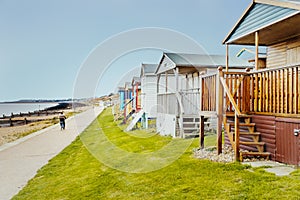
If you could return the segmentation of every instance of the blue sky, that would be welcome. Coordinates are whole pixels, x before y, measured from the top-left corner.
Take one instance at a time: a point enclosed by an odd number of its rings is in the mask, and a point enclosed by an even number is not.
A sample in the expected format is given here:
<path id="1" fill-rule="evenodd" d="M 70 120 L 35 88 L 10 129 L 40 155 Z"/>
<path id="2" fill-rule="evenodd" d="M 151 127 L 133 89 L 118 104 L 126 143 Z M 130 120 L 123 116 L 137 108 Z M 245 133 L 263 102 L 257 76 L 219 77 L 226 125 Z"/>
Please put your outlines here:
<path id="1" fill-rule="evenodd" d="M 48 99 L 69 98 L 73 96 L 74 84 L 81 65 L 95 47 L 112 36 L 127 30 L 146 27 L 157 27 L 169 29 L 183 33 L 197 41 L 209 54 L 225 54 L 225 48 L 221 43 L 252 0 L 189 0 L 185 1 L 139 0 L 112 0 L 108 1 L 84 0 L 51 0 L 46 1 L 34 0 L 0 0 L 0 92 L 0 101 L 36 98 L 41 99 Z M 95 96 L 103 95 L 113 91 L 126 72 L 131 71 L 139 66 L 141 62 L 148 63 L 157 63 L 161 56 L 161 52 L 148 50 L 134 53 L 119 58 L 101 79 L 98 87 Z"/>

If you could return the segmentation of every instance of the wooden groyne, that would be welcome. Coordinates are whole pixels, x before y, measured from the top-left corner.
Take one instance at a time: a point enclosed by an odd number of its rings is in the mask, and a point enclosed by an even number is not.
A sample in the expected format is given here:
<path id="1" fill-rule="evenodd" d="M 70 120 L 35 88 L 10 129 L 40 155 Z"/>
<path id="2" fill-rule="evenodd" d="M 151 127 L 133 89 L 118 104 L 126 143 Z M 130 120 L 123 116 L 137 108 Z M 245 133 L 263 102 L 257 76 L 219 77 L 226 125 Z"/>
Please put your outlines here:
<path id="1" fill-rule="evenodd" d="M 44 121 L 46 117 L 44 116 L 53 116 L 57 115 L 62 111 L 60 110 L 69 109 L 73 108 L 71 103 L 59 103 L 58 105 L 44 109 L 45 110 L 38 110 L 33 112 L 21 113 L 23 112 L 17 113 L 12 113 L 9 115 L 4 115 L 0 116 L 0 127 L 4 127 L 17 126 L 24 125 L 35 122 Z"/>
<path id="2" fill-rule="evenodd" d="M 10 116 L 2 115 L 0 118 L 0 127 L 17 126 L 21 125 L 25 125 L 31 123 L 46 120 L 42 117 L 47 116 L 59 115 L 60 111 L 54 111 L 40 110 L 42 111 L 37 111 L 25 113 L 19 113 L 17 114 L 13 113 L 12 112 Z"/>

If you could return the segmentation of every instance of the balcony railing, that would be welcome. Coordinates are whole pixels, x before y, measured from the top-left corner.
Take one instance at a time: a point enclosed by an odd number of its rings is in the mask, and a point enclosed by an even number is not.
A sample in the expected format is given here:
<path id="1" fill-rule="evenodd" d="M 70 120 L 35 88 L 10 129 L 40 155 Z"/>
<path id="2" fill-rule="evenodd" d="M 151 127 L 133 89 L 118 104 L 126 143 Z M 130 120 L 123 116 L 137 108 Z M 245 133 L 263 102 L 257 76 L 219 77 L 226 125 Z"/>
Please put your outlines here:
<path id="1" fill-rule="evenodd" d="M 288 66 L 280 68 L 262 70 L 255 72 L 244 73 L 224 72 L 224 78 L 226 81 L 227 86 L 233 97 L 235 102 L 242 113 L 255 114 L 259 114 L 294 117 L 299 117 L 300 109 L 300 90 L 299 92 L 300 84 L 300 64 L 295 66 Z M 225 103 L 226 111 L 234 111 L 232 105 L 229 101 L 227 96 Z"/>
<path id="2" fill-rule="evenodd" d="M 201 111 L 216 111 L 216 77 L 217 77 L 216 73 L 214 74 L 213 74 L 201 76 L 201 88 L 202 92 L 200 101 L 200 105 Z"/>

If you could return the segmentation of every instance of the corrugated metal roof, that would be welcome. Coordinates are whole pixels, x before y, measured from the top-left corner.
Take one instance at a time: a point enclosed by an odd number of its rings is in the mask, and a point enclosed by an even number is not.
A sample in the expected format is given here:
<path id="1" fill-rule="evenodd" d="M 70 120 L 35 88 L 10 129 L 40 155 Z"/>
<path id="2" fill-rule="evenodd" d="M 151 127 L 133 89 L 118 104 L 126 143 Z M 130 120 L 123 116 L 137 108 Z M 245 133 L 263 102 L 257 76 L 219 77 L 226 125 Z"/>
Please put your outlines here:
<path id="1" fill-rule="evenodd" d="M 158 65 L 156 64 L 142 64 L 142 69 L 144 73 L 144 74 L 148 74 L 153 75 L 155 74 L 155 71 Z"/>
<path id="2" fill-rule="evenodd" d="M 300 1 L 300 0 L 283 0 L 281 1 L 287 2 L 298 3 L 299 5 Z"/>
<path id="3" fill-rule="evenodd" d="M 298 13 L 299 13 L 299 10 L 279 6 L 260 3 L 253 3 L 252 5 L 247 11 L 238 23 L 233 29 L 223 42 L 224 43 L 230 43 L 237 39 L 250 34 L 265 27 L 269 26 L 283 19 L 285 19 Z"/>
<path id="4" fill-rule="evenodd" d="M 165 55 L 169 57 L 176 65 L 177 66 L 184 66 L 205 67 L 212 67 L 225 66 L 226 64 L 226 56 L 224 55 L 211 55 L 191 54 L 187 54 L 169 53 L 165 53 Z M 252 66 L 247 61 L 234 57 L 229 57 L 229 65 L 233 67 L 239 67 L 239 68 Z"/>

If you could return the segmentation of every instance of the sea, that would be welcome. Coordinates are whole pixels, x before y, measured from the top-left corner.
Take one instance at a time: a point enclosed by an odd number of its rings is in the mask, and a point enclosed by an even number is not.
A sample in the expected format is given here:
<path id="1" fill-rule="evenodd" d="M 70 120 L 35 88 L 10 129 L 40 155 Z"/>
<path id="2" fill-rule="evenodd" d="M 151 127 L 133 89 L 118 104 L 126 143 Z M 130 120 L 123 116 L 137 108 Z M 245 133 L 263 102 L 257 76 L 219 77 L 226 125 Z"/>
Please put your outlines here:
<path id="1" fill-rule="evenodd" d="M 6 115 L 4 116 L 10 116 L 11 114 L 12 113 L 17 114 L 21 113 L 19 112 L 26 113 L 41 110 L 58 105 L 58 103 L 0 103 L 0 116 Z"/>

